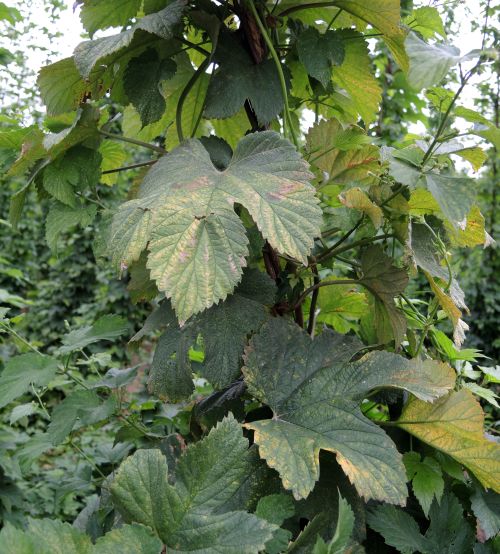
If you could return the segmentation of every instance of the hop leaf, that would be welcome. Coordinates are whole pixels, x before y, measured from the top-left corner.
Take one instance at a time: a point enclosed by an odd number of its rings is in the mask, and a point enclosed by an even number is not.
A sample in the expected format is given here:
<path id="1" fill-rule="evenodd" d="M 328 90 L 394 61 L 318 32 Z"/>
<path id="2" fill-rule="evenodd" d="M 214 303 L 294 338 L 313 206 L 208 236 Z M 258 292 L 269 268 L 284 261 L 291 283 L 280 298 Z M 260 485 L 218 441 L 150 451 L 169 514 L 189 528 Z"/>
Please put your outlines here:
<path id="1" fill-rule="evenodd" d="M 230 416 L 215 427 L 205 439 L 189 447 L 179 461 L 176 468 L 175 486 L 170 485 L 167 480 L 167 461 L 159 449 L 139 450 L 122 464 L 111 486 L 113 501 L 125 519 L 141 523 L 154 529 L 170 551 L 179 553 L 197 551 L 212 554 L 223 552 L 240 552 L 244 554 L 257 554 L 272 537 L 276 526 L 243 511 L 228 511 L 227 506 L 248 477 L 248 441 L 242 437 L 240 425 Z"/>
<path id="2" fill-rule="evenodd" d="M 284 486 L 298 499 L 307 497 L 319 476 L 319 449 L 335 452 L 339 463 L 361 496 L 402 504 L 406 498 L 406 478 L 401 458 L 391 440 L 378 426 L 363 417 L 358 405 L 370 390 L 383 387 L 394 387 L 408 390 L 426 402 L 442 395 L 454 385 L 454 371 L 445 364 L 429 361 L 409 360 L 389 352 L 371 352 L 355 362 L 348 361 L 362 346 L 358 340 L 325 332 L 313 341 L 297 326 L 283 319 L 271 319 L 252 340 L 246 351 L 244 374 L 250 392 L 273 410 L 273 419 L 249 423 L 245 426 L 254 431 L 260 454 L 268 464 L 279 472 Z"/>
<path id="3" fill-rule="evenodd" d="M 233 209 L 236 202 L 247 208 L 262 234 L 278 251 L 307 263 L 307 256 L 319 231 L 321 213 L 313 188 L 308 182 L 311 177 L 306 162 L 302 160 L 292 145 L 273 131 L 248 135 L 241 140 L 227 169 L 220 171 L 213 164 L 207 151 L 198 140 L 191 140 L 160 159 L 147 174 L 141 186 L 138 199 L 125 203 L 114 218 L 110 246 L 117 269 L 138 259 L 149 239 L 148 267 L 159 289 L 170 299 L 180 321 L 184 322 L 191 316 L 226 298 L 240 280 L 248 252 L 245 228 Z"/>

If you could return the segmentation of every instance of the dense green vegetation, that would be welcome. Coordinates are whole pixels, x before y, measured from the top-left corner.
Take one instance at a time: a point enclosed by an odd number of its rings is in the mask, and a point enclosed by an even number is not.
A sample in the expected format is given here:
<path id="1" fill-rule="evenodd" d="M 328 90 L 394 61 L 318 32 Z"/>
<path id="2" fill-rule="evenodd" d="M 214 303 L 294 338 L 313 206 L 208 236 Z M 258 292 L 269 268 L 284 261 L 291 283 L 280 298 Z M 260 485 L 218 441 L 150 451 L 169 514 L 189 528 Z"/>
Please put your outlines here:
<path id="1" fill-rule="evenodd" d="M 492 553 L 500 549 L 500 458 L 498 418 L 499 365 L 497 256 L 500 73 L 498 18 L 500 7 L 483 0 L 469 10 L 483 41 L 480 49 L 459 51 L 460 31 L 453 2 L 334 0 L 330 2 L 170 0 L 120 0 L 120 9 L 110 10 L 106 0 L 78 0 L 79 17 L 88 36 L 68 59 L 51 50 L 52 30 L 39 28 L 27 0 L 12 8 L 0 2 L 2 81 L 0 116 L 1 215 L 0 300 L 0 553 L 281 553 L 407 552 Z M 33 79 L 23 49 L 31 32 L 33 49 L 46 49 L 50 62 Z M 45 0 L 56 29 L 62 2 Z"/>

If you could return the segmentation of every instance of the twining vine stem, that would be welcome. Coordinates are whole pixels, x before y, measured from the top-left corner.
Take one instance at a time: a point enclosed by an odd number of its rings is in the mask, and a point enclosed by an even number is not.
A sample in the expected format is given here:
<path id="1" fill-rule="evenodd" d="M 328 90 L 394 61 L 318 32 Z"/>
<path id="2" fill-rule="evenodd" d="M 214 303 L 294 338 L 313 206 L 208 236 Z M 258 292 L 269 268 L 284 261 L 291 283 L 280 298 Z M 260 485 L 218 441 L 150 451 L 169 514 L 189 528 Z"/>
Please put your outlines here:
<path id="1" fill-rule="evenodd" d="M 98 133 L 107 138 L 124 142 L 132 144 L 153 150 L 161 154 L 165 154 L 166 150 L 160 146 L 155 145 L 148 143 L 135 139 L 128 137 L 111 133 L 100 129 Z"/>
<path id="2" fill-rule="evenodd" d="M 283 120 L 284 134 L 286 134 L 286 129 L 285 120 L 288 125 L 289 131 L 293 142 L 297 149 L 299 148 L 299 143 L 293 124 L 289 107 L 286 83 L 281 63 L 275 49 L 271 39 L 268 34 L 260 18 L 253 1 L 249 1 L 248 4 L 254 18 L 265 41 L 271 55 L 275 63 L 277 71 L 279 76 L 282 94 L 284 102 L 284 116 Z"/>

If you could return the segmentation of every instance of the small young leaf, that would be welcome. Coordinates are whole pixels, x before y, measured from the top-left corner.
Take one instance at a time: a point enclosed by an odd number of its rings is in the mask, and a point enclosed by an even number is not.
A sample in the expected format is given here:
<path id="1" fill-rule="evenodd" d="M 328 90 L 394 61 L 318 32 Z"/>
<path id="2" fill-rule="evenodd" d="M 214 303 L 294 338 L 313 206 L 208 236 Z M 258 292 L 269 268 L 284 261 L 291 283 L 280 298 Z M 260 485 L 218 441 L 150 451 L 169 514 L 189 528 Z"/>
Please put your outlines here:
<path id="1" fill-rule="evenodd" d="M 403 455 L 403 459 L 406 469 L 408 478 L 412 481 L 413 491 L 421 506 L 425 515 L 428 516 L 429 511 L 434 498 L 439 502 L 442 496 L 444 489 L 444 482 L 440 465 L 434 458 L 426 457 L 421 461 L 419 452 L 410 452 Z"/>
<path id="2" fill-rule="evenodd" d="M 94 324 L 76 329 L 65 335 L 62 339 L 63 346 L 59 349 L 62 354 L 66 354 L 75 350 L 79 350 L 89 345 L 102 340 L 108 341 L 117 338 L 125 333 L 129 330 L 129 326 L 127 320 L 121 316 L 113 315 L 106 315 L 97 320 Z"/>

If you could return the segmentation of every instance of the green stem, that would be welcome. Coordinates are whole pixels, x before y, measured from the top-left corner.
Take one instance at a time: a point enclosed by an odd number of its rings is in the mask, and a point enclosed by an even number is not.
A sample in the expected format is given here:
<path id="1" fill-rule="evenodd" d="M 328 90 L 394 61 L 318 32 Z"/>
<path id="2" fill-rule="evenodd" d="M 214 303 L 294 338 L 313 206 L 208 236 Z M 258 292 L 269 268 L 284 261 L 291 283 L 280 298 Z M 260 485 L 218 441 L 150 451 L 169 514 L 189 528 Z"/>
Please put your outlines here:
<path id="1" fill-rule="evenodd" d="M 75 449 L 95 470 L 104 480 L 107 478 L 100 469 L 85 453 L 81 448 L 74 443 L 73 442 L 71 438 L 69 440 L 69 445 Z"/>
<path id="2" fill-rule="evenodd" d="M 318 260 L 322 262 L 331 257 L 335 256 L 344 252 L 355 248 L 361 246 L 367 245 L 380 240 L 384 240 L 396 236 L 393 234 L 385 234 L 378 236 L 362 239 L 338 248 L 331 249 L 318 257 Z"/>
<path id="3" fill-rule="evenodd" d="M 299 306 L 300 306 L 308 295 L 312 292 L 322 287 L 328 286 L 341 285 L 359 285 L 358 281 L 351 279 L 342 279 L 344 280 L 339 280 L 323 281 L 315 284 L 304 291 L 295 304 L 290 310 L 291 311 L 295 310 Z"/>
<path id="4" fill-rule="evenodd" d="M 23 344 L 29 348 L 31 350 L 39 355 L 43 357 L 45 357 L 46 356 L 42 353 L 27 340 L 16 332 L 10 326 L 0 322 L 0 326 L 4 328 L 7 332 L 16 338 Z"/>
<path id="5" fill-rule="evenodd" d="M 286 130 L 285 121 L 287 122 L 293 142 L 297 149 L 299 148 L 299 143 L 296 135 L 291 117 L 288 101 L 287 88 L 282 66 L 273 44 L 260 18 L 253 1 L 251 0 L 248 3 L 253 16 L 266 43 L 269 49 L 269 51 L 275 63 L 279 77 L 284 103 L 284 135 Z"/>
<path id="6" fill-rule="evenodd" d="M 129 170 L 142 167 L 145 166 L 152 165 L 158 161 L 159 160 L 148 160 L 150 161 L 140 162 L 138 163 L 120 167 L 108 170 L 103 171 L 102 173 L 103 175 L 108 174 Z"/>
<path id="7" fill-rule="evenodd" d="M 463 79 L 449 106 L 444 114 L 434 138 L 424 156 L 421 165 L 424 168 L 426 162 L 428 161 L 432 154 L 436 145 L 438 142 L 448 122 L 449 117 L 454 107 L 456 102 L 470 79 L 481 65 L 481 58 L 478 63 L 473 67 Z"/>
<path id="8" fill-rule="evenodd" d="M 319 289 L 320 279 L 317 267 L 315 263 L 312 267 L 312 270 L 314 274 L 314 284 L 317 288 L 313 292 L 309 313 L 309 318 L 307 332 L 312 337 L 314 336 L 314 332 L 316 320 L 316 308 L 318 300 L 319 294 Z"/>
<path id="9" fill-rule="evenodd" d="M 31 384 L 32 391 L 35 396 L 36 397 L 40 407 L 46 416 L 49 421 L 51 419 L 50 415 L 45 406 L 41 398 L 41 397 L 36 390 L 33 384 Z"/>
<path id="10" fill-rule="evenodd" d="M 184 140 L 184 136 L 182 128 L 182 111 L 184 103 L 189 93 L 192 89 L 201 74 L 203 74 L 210 64 L 212 60 L 208 56 L 200 65 L 188 82 L 182 91 L 177 104 L 176 115 L 176 124 L 178 139 L 181 144 Z"/>
<path id="11" fill-rule="evenodd" d="M 131 138 L 122 136 L 107 132 L 108 131 L 99 130 L 99 134 L 107 138 L 124 142 L 150 149 L 157 152 L 161 154 L 165 154 L 166 150 L 162 147 Z"/>
<path id="12" fill-rule="evenodd" d="M 206 50 L 203 48 L 198 44 L 193 43 L 181 36 L 182 37 L 176 37 L 176 40 L 186 45 L 190 48 L 193 49 L 206 56 L 210 56 L 210 52 Z"/>

